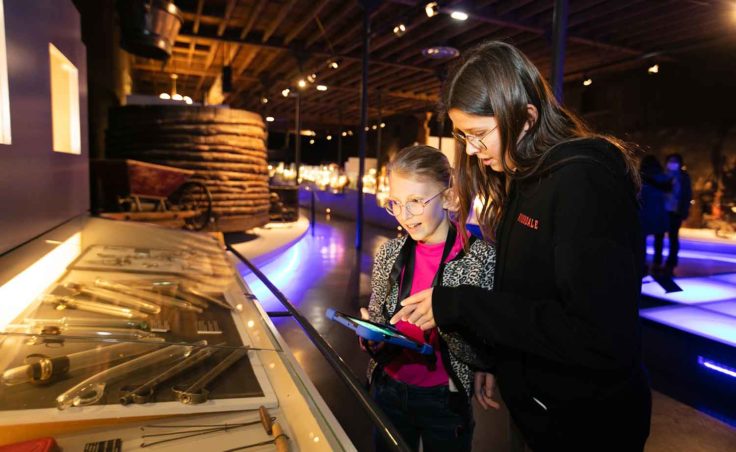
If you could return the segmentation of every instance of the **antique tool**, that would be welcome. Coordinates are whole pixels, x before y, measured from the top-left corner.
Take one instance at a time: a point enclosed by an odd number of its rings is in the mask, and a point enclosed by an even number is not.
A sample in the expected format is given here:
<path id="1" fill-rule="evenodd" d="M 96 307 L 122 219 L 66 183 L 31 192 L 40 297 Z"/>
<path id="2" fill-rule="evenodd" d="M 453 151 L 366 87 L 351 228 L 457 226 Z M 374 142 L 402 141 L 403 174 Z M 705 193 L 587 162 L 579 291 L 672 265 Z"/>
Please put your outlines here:
<path id="1" fill-rule="evenodd" d="M 148 438 L 168 436 L 176 436 L 148 443 L 144 442 L 140 445 L 141 448 L 192 437 L 211 433 L 222 432 L 237 428 L 261 424 L 268 435 L 272 434 L 274 422 L 276 418 L 271 416 L 265 406 L 259 407 L 259 420 L 240 423 L 228 424 L 178 425 L 169 426 L 165 425 L 148 425 L 141 428 L 144 432 L 146 428 L 164 429 L 173 428 L 186 429 L 171 432 L 151 434 L 144 434 L 141 438 Z"/>
<path id="2" fill-rule="evenodd" d="M 38 324 L 9 324 L 4 328 L 4 332 L 21 332 L 42 340 L 40 342 L 46 342 L 50 339 L 56 341 L 59 336 L 94 337 L 102 337 L 107 339 L 114 338 L 125 340 L 126 339 L 140 339 L 153 340 L 160 339 L 153 333 L 139 329 L 125 328 L 86 326 L 50 325 Z"/>
<path id="3" fill-rule="evenodd" d="M 133 296 L 152 303 L 171 307 L 186 311 L 198 313 L 202 313 L 203 309 L 190 302 L 178 299 L 162 294 L 158 294 L 147 290 L 135 288 L 120 283 L 98 278 L 94 282 L 96 287 L 120 293 L 121 294 Z"/>
<path id="4" fill-rule="evenodd" d="M 56 398 L 57 408 L 61 410 L 74 406 L 90 405 L 99 401 L 103 396 L 107 385 L 119 380 L 140 369 L 156 365 L 168 365 L 188 356 L 195 347 L 207 345 L 205 340 L 195 345 L 172 345 L 143 355 L 98 373 L 80 383 L 61 394 Z"/>
<path id="5" fill-rule="evenodd" d="M 160 306 L 155 304 L 133 296 L 97 287 L 92 287 L 77 283 L 71 283 L 64 284 L 64 287 L 81 294 L 115 305 L 129 307 L 148 314 L 158 314 L 161 310 Z"/>
<path id="6" fill-rule="evenodd" d="M 213 320 L 197 320 L 197 334 L 202 335 L 217 335 L 222 334 L 222 330 L 221 330 L 217 321 Z"/>
<path id="7" fill-rule="evenodd" d="M 126 405 L 132 402 L 139 404 L 148 403 L 152 398 L 155 390 L 157 386 L 173 378 L 188 369 L 200 363 L 209 357 L 214 353 L 214 349 L 209 348 L 199 350 L 173 366 L 139 386 L 125 392 L 120 398 L 120 403 Z"/>
<path id="8" fill-rule="evenodd" d="M 100 328 L 104 328 L 108 327 L 115 328 L 126 328 L 143 330 L 147 331 L 151 329 L 148 322 L 122 319 L 92 318 L 70 317 L 63 317 L 55 319 L 29 318 L 24 319 L 24 323 L 31 325 L 58 326 L 65 326 L 69 327 L 78 326 L 90 326 Z"/>
<path id="9" fill-rule="evenodd" d="M 197 404 L 206 402 L 209 392 L 206 388 L 207 385 L 240 359 L 247 354 L 248 349 L 238 349 L 233 351 L 219 363 L 190 385 L 185 387 L 177 387 L 171 388 L 181 403 L 188 404 Z"/>
<path id="10" fill-rule="evenodd" d="M 274 438 L 270 440 L 242 446 L 226 450 L 223 452 L 233 452 L 270 444 L 275 444 L 277 452 L 289 452 L 289 438 L 283 431 L 279 423 L 277 422 L 273 422 L 272 427 L 272 435 Z"/>
<path id="11" fill-rule="evenodd" d="M 44 299 L 45 302 L 57 304 L 56 310 L 61 310 L 69 308 L 82 311 L 98 313 L 118 317 L 134 320 L 144 320 L 148 318 L 148 314 L 143 313 L 139 311 L 130 308 L 92 301 L 80 300 L 72 297 L 66 296 L 47 295 Z"/>
<path id="12" fill-rule="evenodd" d="M 200 298 L 206 302 L 210 303 L 215 304 L 229 310 L 233 309 L 230 305 L 197 289 L 190 284 L 182 283 L 179 288 L 180 294 L 187 295 Z"/>
<path id="13" fill-rule="evenodd" d="M 31 354 L 26 357 L 23 365 L 8 369 L 2 374 L 2 383 L 9 386 L 25 383 L 44 384 L 50 383 L 70 373 L 74 373 L 80 370 L 138 355 L 150 350 L 150 346 L 143 345 L 138 343 L 121 343 L 54 357 L 41 354 Z"/>

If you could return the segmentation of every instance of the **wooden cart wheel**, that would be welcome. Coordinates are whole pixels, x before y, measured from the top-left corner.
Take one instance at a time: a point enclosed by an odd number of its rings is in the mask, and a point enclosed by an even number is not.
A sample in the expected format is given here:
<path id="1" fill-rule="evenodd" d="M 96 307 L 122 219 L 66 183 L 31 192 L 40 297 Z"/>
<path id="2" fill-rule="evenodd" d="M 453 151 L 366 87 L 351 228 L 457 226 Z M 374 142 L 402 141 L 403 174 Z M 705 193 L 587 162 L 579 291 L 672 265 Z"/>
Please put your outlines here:
<path id="1" fill-rule="evenodd" d="M 202 230 L 208 226 L 212 217 L 212 195 L 206 186 L 199 182 L 186 182 L 169 197 L 169 201 L 180 211 L 194 212 L 194 214 L 185 218 L 185 229 L 195 231 Z"/>

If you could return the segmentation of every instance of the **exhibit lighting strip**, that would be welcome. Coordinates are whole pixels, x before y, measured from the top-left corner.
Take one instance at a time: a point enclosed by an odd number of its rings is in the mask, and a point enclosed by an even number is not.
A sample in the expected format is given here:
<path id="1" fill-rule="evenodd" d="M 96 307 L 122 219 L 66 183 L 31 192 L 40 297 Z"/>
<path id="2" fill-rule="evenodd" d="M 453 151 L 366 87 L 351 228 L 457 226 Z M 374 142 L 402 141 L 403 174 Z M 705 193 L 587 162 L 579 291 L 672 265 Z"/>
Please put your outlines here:
<path id="1" fill-rule="evenodd" d="M 62 276 L 68 266 L 81 252 L 81 233 L 77 232 L 67 240 L 59 244 L 52 250 L 0 287 L 0 330 L 2 330 L 15 319 L 36 299 L 43 294 L 46 288 Z"/>
<path id="2" fill-rule="evenodd" d="M 733 378 L 736 378 L 736 369 L 734 369 L 724 365 L 702 357 L 703 356 L 698 356 L 698 363 L 703 366 L 711 370 L 715 371 Z"/>

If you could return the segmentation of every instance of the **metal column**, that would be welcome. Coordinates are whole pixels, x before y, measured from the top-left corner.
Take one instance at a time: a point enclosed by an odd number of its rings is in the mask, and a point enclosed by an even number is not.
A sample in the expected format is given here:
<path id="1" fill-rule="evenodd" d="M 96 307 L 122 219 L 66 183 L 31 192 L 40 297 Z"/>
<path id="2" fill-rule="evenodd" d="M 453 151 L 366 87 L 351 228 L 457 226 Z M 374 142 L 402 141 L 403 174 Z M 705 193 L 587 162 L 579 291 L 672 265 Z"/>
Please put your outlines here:
<path id="1" fill-rule="evenodd" d="M 363 178 L 365 171 L 365 162 L 367 143 L 367 133 L 366 129 L 367 125 L 368 103 L 368 70 L 369 56 L 370 34 L 370 15 L 375 6 L 375 1 L 365 0 L 360 2 L 363 9 L 363 40 L 362 63 L 361 104 L 360 106 L 361 110 L 359 136 L 359 168 L 357 184 L 357 205 L 356 226 L 355 249 L 362 250 L 364 216 L 363 197 Z"/>
<path id="2" fill-rule="evenodd" d="M 296 95 L 295 118 L 295 154 L 296 176 L 295 183 L 298 187 L 299 183 L 300 170 L 301 158 L 301 130 L 300 107 L 300 95 L 297 91 Z"/>
<path id="3" fill-rule="evenodd" d="M 569 7 L 568 0 L 555 0 L 554 14 L 553 19 L 553 61 L 552 84 L 553 92 L 558 102 L 563 103 L 563 98 L 564 69 L 566 45 L 568 17 Z"/>

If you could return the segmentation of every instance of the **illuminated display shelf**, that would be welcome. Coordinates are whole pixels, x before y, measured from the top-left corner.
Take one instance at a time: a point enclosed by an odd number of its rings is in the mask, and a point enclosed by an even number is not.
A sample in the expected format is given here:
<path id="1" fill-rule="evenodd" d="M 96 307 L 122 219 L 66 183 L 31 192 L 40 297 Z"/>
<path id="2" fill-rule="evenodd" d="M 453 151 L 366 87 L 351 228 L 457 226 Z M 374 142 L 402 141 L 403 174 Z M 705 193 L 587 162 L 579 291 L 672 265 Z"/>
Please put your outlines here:
<path id="1" fill-rule="evenodd" d="M 222 253 L 222 259 L 227 260 L 233 275 L 223 290 L 224 299 L 233 307 L 232 316 L 237 332 L 245 343 L 259 350 L 251 350 L 248 355 L 256 373 L 262 372 L 264 398 L 258 399 L 278 421 L 288 436 L 293 450 L 355 450 L 352 444 L 296 360 L 248 286 L 235 270 L 236 259 L 218 248 L 215 240 L 183 231 L 176 231 L 145 225 L 83 217 L 77 218 L 22 246 L 0 256 L 0 328 L 21 321 L 38 308 L 41 297 L 65 278 L 83 279 L 79 275 L 90 271 L 66 270 L 89 246 L 100 244 L 147 249 L 184 249 L 203 244 Z M 0 445 L 45 436 L 53 436 L 64 450 L 81 450 L 88 441 L 118 438 L 137 448 L 141 441 L 141 426 L 150 422 L 150 416 L 163 417 L 166 423 L 191 424 L 195 417 L 168 416 L 174 413 L 195 414 L 198 423 L 218 423 L 243 422 L 243 418 L 255 414 L 241 411 L 250 407 L 234 398 L 236 406 L 227 406 L 220 399 L 197 405 L 182 405 L 177 402 L 122 406 L 118 404 L 71 407 L 64 410 L 53 408 L 0 412 L 3 425 L 16 424 L 13 428 L 0 428 Z M 234 429 L 225 433 L 201 436 L 191 442 L 171 442 L 170 448 L 191 447 L 196 444 L 202 451 L 240 446 L 265 439 L 263 429 Z M 179 410 L 165 410 L 164 405 L 180 405 Z M 0 361 L 7 360 L 8 353 L 0 353 Z M 213 345 L 217 338 L 204 336 Z M 4 371 L 8 362 L 0 362 Z"/>

